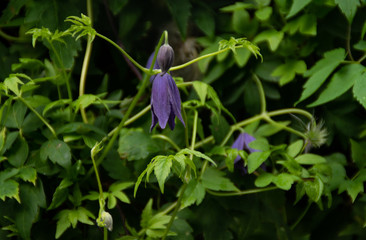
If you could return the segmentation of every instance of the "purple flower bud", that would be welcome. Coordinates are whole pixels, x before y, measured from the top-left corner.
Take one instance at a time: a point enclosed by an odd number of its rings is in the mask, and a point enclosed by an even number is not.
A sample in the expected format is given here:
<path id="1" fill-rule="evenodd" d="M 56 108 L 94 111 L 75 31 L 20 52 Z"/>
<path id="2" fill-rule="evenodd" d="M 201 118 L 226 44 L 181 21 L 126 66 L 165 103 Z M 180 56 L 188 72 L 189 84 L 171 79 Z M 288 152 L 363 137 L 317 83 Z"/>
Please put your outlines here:
<path id="1" fill-rule="evenodd" d="M 157 58 L 158 65 L 159 65 L 162 71 L 162 74 L 160 75 L 163 75 L 169 70 L 173 63 L 174 59 L 174 51 L 170 45 L 169 44 L 165 44 L 161 46 L 158 53 Z"/>

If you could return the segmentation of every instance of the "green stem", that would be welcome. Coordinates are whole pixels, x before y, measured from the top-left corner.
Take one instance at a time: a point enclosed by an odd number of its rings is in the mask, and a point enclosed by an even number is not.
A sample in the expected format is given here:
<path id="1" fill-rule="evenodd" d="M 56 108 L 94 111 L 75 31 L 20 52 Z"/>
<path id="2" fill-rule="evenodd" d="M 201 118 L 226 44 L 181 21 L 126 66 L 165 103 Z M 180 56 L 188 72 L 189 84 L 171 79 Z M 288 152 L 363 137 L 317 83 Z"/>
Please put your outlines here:
<path id="1" fill-rule="evenodd" d="M 156 134 L 152 136 L 152 138 L 164 140 L 165 141 L 172 145 L 178 152 L 181 150 L 177 144 L 168 137 L 164 135 L 160 134 Z"/>
<path id="2" fill-rule="evenodd" d="M 0 31 L 0 37 L 1 37 L 9 41 L 19 42 L 24 43 L 29 41 L 29 39 L 20 37 L 17 37 L 11 36 L 7 34 L 1 30 Z"/>
<path id="3" fill-rule="evenodd" d="M 67 76 L 65 68 L 61 59 L 53 44 L 52 45 L 52 41 L 48 40 L 49 45 L 50 43 L 51 48 L 55 55 L 58 62 L 59 62 L 59 66 L 61 67 L 62 73 L 64 76 L 66 83 L 67 90 L 69 98 L 70 99 L 72 100 L 72 94 L 70 85 L 69 81 L 69 77 Z"/>
<path id="4" fill-rule="evenodd" d="M 268 115 L 265 115 L 263 119 L 269 123 L 280 128 L 281 129 L 283 129 L 287 131 L 295 134 L 305 139 L 307 139 L 306 135 L 292 128 L 288 127 L 285 125 L 278 123 L 270 118 Z"/>
<path id="5" fill-rule="evenodd" d="M 217 55 L 226 51 L 230 50 L 230 48 L 227 48 L 211 53 L 201 56 L 190 61 L 180 65 L 172 67 L 168 70 L 173 71 L 178 70 L 186 67 L 190 65 L 203 59 Z M 241 47 L 237 47 L 235 48 L 239 48 Z"/>
<path id="6" fill-rule="evenodd" d="M 277 187 L 269 187 L 265 188 L 262 188 L 246 190 L 235 192 L 218 192 L 206 189 L 207 192 L 212 195 L 216 196 L 225 197 L 236 196 L 240 196 L 245 195 L 258 193 L 268 191 L 275 190 L 279 188 Z"/>
<path id="7" fill-rule="evenodd" d="M 366 59 L 366 54 L 364 55 L 356 62 L 360 63 L 364 60 Z"/>
<path id="8" fill-rule="evenodd" d="M 194 110 L 194 118 L 193 125 L 192 134 L 191 145 L 190 149 L 193 150 L 195 149 L 196 136 L 197 132 L 198 114 L 198 111 L 196 110 Z M 194 156 L 192 155 L 191 155 L 192 157 Z"/>
<path id="9" fill-rule="evenodd" d="M 312 202 L 309 201 L 309 202 L 307 206 L 296 221 L 293 225 L 291 225 L 290 229 L 293 230 L 296 228 L 296 227 L 304 217 L 310 208 Z"/>
<path id="10" fill-rule="evenodd" d="M 189 146 L 189 134 L 188 132 L 189 124 L 186 112 L 184 108 L 182 108 L 183 117 L 185 124 L 186 125 L 184 130 L 185 132 L 185 144 L 188 149 Z"/>
<path id="11" fill-rule="evenodd" d="M 297 114 L 302 115 L 306 117 L 311 121 L 314 120 L 313 115 L 308 112 L 304 110 L 295 108 L 285 108 L 287 109 L 283 109 L 272 111 L 267 113 L 267 115 L 271 117 L 280 115 L 289 114 Z"/>
<path id="12" fill-rule="evenodd" d="M 95 160 L 95 156 L 94 149 L 98 146 L 94 146 L 91 151 L 91 157 L 95 174 L 96 176 L 98 187 L 99 192 L 101 201 L 104 203 L 103 190 L 102 185 L 100 179 L 99 173 L 98 171 L 98 167 Z M 100 210 L 101 212 L 103 208 L 104 210 L 104 206 L 100 206 Z"/>
<path id="13" fill-rule="evenodd" d="M 26 100 L 19 96 L 18 95 L 19 100 L 20 100 L 35 114 L 48 128 L 54 136 L 56 139 L 57 137 L 57 135 L 55 131 L 51 125 L 47 122 L 47 120 L 42 117 L 31 105 L 26 102 L 28 101 L 24 101 Z"/>
<path id="14" fill-rule="evenodd" d="M 107 145 L 104 149 L 99 159 L 97 159 L 96 163 L 97 167 L 103 160 L 111 149 L 120 131 L 129 117 L 145 90 L 149 82 L 149 78 L 150 78 L 157 55 L 157 52 L 162 43 L 164 37 L 164 33 L 161 37 L 159 42 L 156 48 L 153 60 L 149 70 L 149 74 L 145 74 L 144 78 L 143 79 L 142 84 L 126 112 L 117 128 L 113 134 L 110 140 Z M 92 168 L 85 177 L 88 178 L 92 172 L 93 170 Z M 114 44 L 117 45 L 114 43 L 108 39 L 110 41 Z M 118 45 L 117 46 L 119 49 Z"/>
<path id="15" fill-rule="evenodd" d="M 147 74 L 155 73 L 156 72 L 147 69 L 134 60 L 130 55 L 117 44 L 113 42 L 113 41 L 101 34 L 97 33 L 96 32 L 96 36 L 97 36 L 105 40 L 111 44 L 115 47 L 125 56 L 138 68 L 143 72 Z M 163 35 L 164 37 L 165 33 L 165 31 Z"/>
<path id="16" fill-rule="evenodd" d="M 92 38 L 89 34 L 85 53 L 81 72 L 79 87 L 79 97 L 83 95 L 84 95 L 87 73 L 91 55 L 93 42 L 92 44 Z M 87 0 L 87 12 L 91 22 L 93 21 L 92 4 L 91 0 Z M 80 112 L 84 123 L 88 123 L 88 121 L 84 107 L 80 107 Z M 92 22 L 91 25 L 92 27 Z"/>
<path id="17" fill-rule="evenodd" d="M 351 39 L 351 24 L 349 24 L 347 30 L 347 35 L 346 44 L 347 52 L 351 61 L 354 61 L 354 59 L 352 55 L 350 43 Z"/>
<path id="18" fill-rule="evenodd" d="M 108 240 L 108 231 L 106 227 L 104 227 L 104 240 Z"/>
<path id="19" fill-rule="evenodd" d="M 257 75 L 253 73 L 253 78 L 257 86 L 259 94 L 260 100 L 261 109 L 261 113 L 267 112 L 266 111 L 266 102 L 265 95 L 262 83 L 261 82 Z"/>
<path id="20" fill-rule="evenodd" d="M 174 209 L 177 204 L 177 201 L 173 203 L 168 207 L 162 211 L 161 210 L 160 214 L 165 215 L 169 212 Z"/>
<path id="21" fill-rule="evenodd" d="M 170 229 L 178 212 L 180 208 L 183 196 L 188 184 L 187 183 L 183 183 L 185 184 L 183 185 L 179 196 L 173 212 L 170 220 L 168 224 L 165 232 L 162 238 L 162 240 L 165 240 Z"/>

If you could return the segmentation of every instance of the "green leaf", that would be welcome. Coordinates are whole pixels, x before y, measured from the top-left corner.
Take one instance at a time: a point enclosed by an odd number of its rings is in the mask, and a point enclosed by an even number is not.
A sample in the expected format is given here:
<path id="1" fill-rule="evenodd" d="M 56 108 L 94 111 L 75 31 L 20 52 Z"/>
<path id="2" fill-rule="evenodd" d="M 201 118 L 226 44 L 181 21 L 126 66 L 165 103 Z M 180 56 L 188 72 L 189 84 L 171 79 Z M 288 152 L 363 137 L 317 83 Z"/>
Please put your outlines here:
<path id="1" fill-rule="evenodd" d="M 141 216 L 141 220 L 140 225 L 141 227 L 146 229 L 148 227 L 148 223 L 149 221 L 152 217 L 153 216 L 152 207 L 153 200 L 151 199 L 149 199 L 149 200 L 142 212 Z"/>
<path id="2" fill-rule="evenodd" d="M 296 179 L 295 176 L 292 175 L 287 173 L 282 173 L 274 177 L 274 179 L 272 180 L 275 185 L 279 188 L 288 191 L 286 190 L 290 190 L 292 185 L 293 184 L 295 179 Z"/>
<path id="3" fill-rule="evenodd" d="M 201 6 L 202 5 L 197 5 L 191 10 L 193 10 L 193 14 L 192 14 L 194 22 L 195 22 L 198 28 L 208 36 L 214 36 L 215 28 L 215 19 L 213 14 L 214 14 L 210 8 Z"/>
<path id="4" fill-rule="evenodd" d="M 18 84 L 19 85 L 20 84 L 22 85 L 23 83 L 18 77 L 14 76 L 10 76 L 4 80 L 4 85 L 13 92 L 16 96 L 20 96 L 21 95 Z"/>
<path id="5" fill-rule="evenodd" d="M 272 14 L 272 7 L 268 6 L 257 10 L 255 13 L 256 18 L 257 18 L 261 21 L 265 21 L 269 19 Z"/>
<path id="6" fill-rule="evenodd" d="M 351 151 L 352 161 L 357 165 L 359 169 L 361 169 L 366 166 L 366 155 L 365 146 L 364 144 L 362 145 L 359 143 L 351 139 L 350 141 L 351 143 Z"/>
<path id="7" fill-rule="evenodd" d="M 365 71 L 362 75 L 355 80 L 355 83 L 353 87 L 353 94 L 354 96 L 361 105 L 366 109 L 366 73 Z"/>
<path id="8" fill-rule="evenodd" d="M 19 185 L 16 181 L 9 179 L 10 180 L 0 181 L 0 200 L 1 198 L 4 202 L 7 197 L 9 198 L 13 198 L 17 200 L 20 204 L 19 191 Z"/>
<path id="9" fill-rule="evenodd" d="M 39 214 L 39 207 L 46 208 L 46 199 L 44 191 L 42 181 L 38 180 L 35 186 L 25 183 L 20 185 L 20 197 L 22 204 L 16 209 L 15 218 L 15 224 L 19 232 L 19 236 L 23 239 L 31 239 L 31 229 L 33 222 L 35 222 Z"/>
<path id="10" fill-rule="evenodd" d="M 191 179 L 187 186 L 187 187 L 183 195 L 182 200 L 181 207 L 184 208 L 189 206 L 195 203 L 197 205 L 199 205 L 203 200 L 205 196 L 205 189 L 203 185 L 200 181 L 198 181 L 195 179 Z"/>
<path id="11" fill-rule="evenodd" d="M 308 5 L 311 1 L 312 0 L 293 0 L 293 2 L 291 6 L 290 10 L 286 17 L 287 19 L 290 18 L 295 15 Z"/>
<path id="12" fill-rule="evenodd" d="M 53 163 L 56 163 L 65 168 L 69 168 L 71 165 L 71 151 L 69 146 L 64 142 L 60 140 L 56 139 L 52 140 L 50 140 L 42 144 L 40 151 L 40 155 L 41 159 L 45 161 L 48 157 Z"/>
<path id="13" fill-rule="evenodd" d="M 239 191 L 239 189 L 227 178 L 223 177 L 224 173 L 218 170 L 208 167 L 210 168 L 207 168 L 202 177 L 202 183 L 203 187 L 211 190 L 220 191 Z"/>
<path id="14" fill-rule="evenodd" d="M 198 81 L 194 81 L 193 84 L 193 86 L 198 95 L 200 99 L 202 104 L 204 104 L 206 99 L 207 93 L 207 89 L 209 85 L 205 83 Z"/>
<path id="15" fill-rule="evenodd" d="M 256 179 L 254 183 L 256 187 L 265 187 L 269 185 L 276 177 L 276 176 L 272 175 L 274 174 L 263 172 L 265 173 L 260 174 Z"/>
<path id="16" fill-rule="evenodd" d="M 59 99 L 59 100 L 51 102 L 52 103 L 47 104 L 43 110 L 42 115 L 44 115 L 45 116 L 48 111 L 56 107 L 62 106 L 66 106 L 65 105 L 70 103 L 72 101 L 69 99 Z"/>
<path id="17" fill-rule="evenodd" d="M 152 140 L 150 135 L 146 134 L 143 130 L 139 128 L 135 129 L 126 129 L 122 129 L 120 134 L 118 151 L 121 157 L 126 158 L 130 161 L 135 160 L 145 159 L 151 154 L 159 151 L 159 147 L 157 146 L 156 141 Z"/>
<path id="18" fill-rule="evenodd" d="M 299 61 L 293 60 L 289 60 L 283 64 L 279 66 L 273 71 L 271 75 L 276 77 L 280 77 L 280 79 L 279 84 L 282 86 L 290 82 L 294 79 L 296 74 L 302 74 L 306 71 L 307 67 L 304 61 L 300 60 Z"/>
<path id="19" fill-rule="evenodd" d="M 267 137 L 275 134 L 282 130 L 283 128 L 291 123 L 290 121 L 282 121 L 284 122 L 279 121 L 278 124 L 280 124 L 281 125 L 265 124 L 262 125 L 256 130 L 255 135 L 259 137 Z M 283 126 L 283 127 L 281 126 L 282 124 Z"/>
<path id="20" fill-rule="evenodd" d="M 317 155 L 309 153 L 308 154 L 304 154 L 299 156 L 295 158 L 296 162 L 300 163 L 298 164 L 308 165 L 312 165 L 321 163 L 325 163 L 326 161 L 324 157 Z"/>
<path id="21" fill-rule="evenodd" d="M 339 48 L 327 52 L 324 54 L 324 58 L 320 60 L 309 70 L 303 75 L 306 77 L 310 77 L 304 85 L 304 90 L 300 98 L 296 103 L 297 104 L 311 96 L 325 81 L 328 77 L 340 63 L 344 60 L 345 56 L 345 49 Z"/>
<path id="22" fill-rule="evenodd" d="M 283 38 L 284 34 L 283 32 L 274 30 L 275 29 L 270 29 L 272 30 L 266 30 L 260 33 L 254 38 L 253 42 L 257 44 L 258 43 L 265 41 L 267 41 L 271 50 L 272 51 L 276 51 Z"/>
<path id="23" fill-rule="evenodd" d="M 54 209 L 58 207 L 67 199 L 69 194 L 68 187 L 72 185 L 73 183 L 73 182 L 66 178 L 65 179 L 64 178 L 56 189 L 53 195 L 51 204 L 50 205 L 48 208 L 48 210 Z"/>
<path id="24" fill-rule="evenodd" d="M 335 2 L 341 10 L 342 12 L 346 17 L 349 23 L 351 24 L 356 13 L 357 9 L 360 5 L 360 1 L 358 0 L 335 0 Z"/>
<path id="25" fill-rule="evenodd" d="M 294 142 L 289 145 L 286 151 L 288 155 L 292 157 L 296 157 L 300 152 L 303 147 L 304 141 L 300 139 Z"/>
<path id="26" fill-rule="evenodd" d="M 185 39 L 187 30 L 188 22 L 189 18 L 191 14 L 191 4 L 189 0 L 183 0 L 177 1 L 171 0 L 167 0 L 167 4 L 174 19 L 177 24 L 179 30 L 183 39 Z"/>
<path id="27" fill-rule="evenodd" d="M 315 177 L 314 181 L 305 181 L 304 183 L 305 191 L 308 196 L 312 201 L 317 202 L 319 201 L 322 195 L 324 187 L 324 184 L 319 177 Z"/>
<path id="28" fill-rule="evenodd" d="M 353 203 L 355 201 L 358 195 L 359 194 L 364 192 L 364 187 L 363 182 L 356 179 L 354 180 L 346 180 L 340 185 L 338 193 L 341 193 L 345 191 L 345 189 L 350 197 L 351 197 Z"/>
<path id="29" fill-rule="evenodd" d="M 263 152 L 254 152 L 250 154 L 249 153 L 248 160 L 248 173 L 253 173 L 257 168 L 261 166 L 261 164 L 265 162 L 270 155 L 271 153 L 271 151 L 267 151 Z"/>
<path id="30" fill-rule="evenodd" d="M 154 172 L 158 182 L 161 192 L 164 193 L 164 185 L 165 181 L 169 174 L 172 166 L 172 158 L 163 156 L 163 157 L 155 159 L 156 163 L 154 168 Z"/>
<path id="31" fill-rule="evenodd" d="M 344 93 L 352 87 L 357 79 L 363 78 L 363 74 L 365 67 L 360 64 L 349 64 L 344 66 L 338 71 L 334 74 L 329 83 L 326 87 L 320 94 L 317 100 L 307 106 L 308 107 L 314 107 L 331 101 Z"/>
<path id="32" fill-rule="evenodd" d="M 24 181 L 31 182 L 35 187 L 37 176 L 37 170 L 32 167 L 23 167 L 19 169 L 19 171 L 18 176 Z"/>
<path id="33" fill-rule="evenodd" d="M 27 108 L 22 102 L 18 101 L 17 103 L 16 101 L 10 109 L 10 112 L 6 120 L 6 126 L 10 128 L 16 128 L 21 129 L 22 127 L 26 112 L 27 112 Z"/>
<path id="34" fill-rule="evenodd" d="M 69 215 L 68 211 L 70 210 L 61 210 L 56 216 L 58 219 L 56 227 L 56 231 L 55 238 L 58 239 L 66 230 L 68 228 L 71 226 L 71 223 L 69 219 Z"/>
<path id="35" fill-rule="evenodd" d="M 191 154 L 199 158 L 205 159 L 206 160 L 213 164 L 214 166 L 218 166 L 216 164 L 211 158 L 204 154 L 198 151 L 189 149 L 188 148 L 184 148 L 186 149 L 183 149 L 176 154 Z"/>
<path id="36" fill-rule="evenodd" d="M 10 149 L 8 157 L 8 162 L 15 167 L 20 167 L 24 164 L 28 157 L 29 151 L 29 147 L 27 142 L 20 134 L 19 136 L 12 147 Z"/>
<path id="37" fill-rule="evenodd" d="M 305 35 L 316 36 L 317 34 L 317 19 L 315 15 L 313 14 L 305 14 L 301 16 L 291 21 L 290 21 L 284 26 L 283 31 L 287 32 L 291 35 L 295 34 L 298 31 L 303 34 Z"/>

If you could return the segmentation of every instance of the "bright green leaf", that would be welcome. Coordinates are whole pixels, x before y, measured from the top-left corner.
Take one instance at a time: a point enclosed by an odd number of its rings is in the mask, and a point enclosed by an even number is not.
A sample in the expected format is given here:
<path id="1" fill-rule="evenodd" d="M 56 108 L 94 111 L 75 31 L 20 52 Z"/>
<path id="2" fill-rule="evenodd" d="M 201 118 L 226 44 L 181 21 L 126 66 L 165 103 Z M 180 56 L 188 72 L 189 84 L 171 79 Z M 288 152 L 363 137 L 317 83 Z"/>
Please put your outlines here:
<path id="1" fill-rule="evenodd" d="M 298 61 L 294 60 L 290 60 L 285 63 L 279 66 L 273 71 L 271 75 L 276 77 L 280 77 L 280 79 L 279 84 L 282 86 L 290 82 L 294 79 L 296 74 L 302 74 L 306 71 L 307 67 L 304 61 L 300 60 Z"/>
<path id="2" fill-rule="evenodd" d="M 186 189 L 183 195 L 182 200 L 182 204 L 181 206 L 182 208 L 187 207 L 195 203 L 197 205 L 199 205 L 203 200 L 205 196 L 205 189 L 202 183 L 201 182 L 196 180 L 197 179 L 192 179 L 188 184 Z"/>
<path id="3" fill-rule="evenodd" d="M 272 51 L 276 51 L 283 38 L 284 34 L 283 32 L 274 30 L 275 29 L 270 29 L 272 30 L 266 30 L 260 33 L 254 38 L 253 42 L 257 44 L 258 43 L 265 41 L 267 41 L 271 50 Z"/>
<path id="4" fill-rule="evenodd" d="M 300 152 L 303 147 L 304 141 L 300 139 L 294 142 L 289 145 L 286 151 L 288 155 L 292 157 L 296 157 Z"/>
<path id="5" fill-rule="evenodd" d="M 265 7 L 256 11 L 255 14 L 256 18 L 257 18 L 262 21 L 265 21 L 269 19 L 272 13 L 272 7 L 268 6 L 266 7 Z"/>
<path id="6" fill-rule="evenodd" d="M 265 162 L 270 155 L 271 153 L 271 151 L 267 151 L 263 152 L 254 152 L 250 154 L 249 153 L 248 160 L 248 173 L 253 173 L 257 168 L 261 166 L 261 164 Z"/>
<path id="7" fill-rule="evenodd" d="M 171 170 L 172 164 L 172 158 L 168 157 L 162 157 L 160 158 L 155 158 L 155 162 L 156 162 L 154 169 L 154 172 L 159 184 L 160 189 L 163 194 L 164 192 L 164 185 L 165 181 L 169 174 Z"/>
<path id="8" fill-rule="evenodd" d="M 306 154 L 304 154 L 297 157 L 295 159 L 299 164 L 308 165 L 312 165 L 321 163 L 325 163 L 326 161 L 324 157 L 310 153 Z"/>
<path id="9" fill-rule="evenodd" d="M 213 164 L 214 166 L 218 166 L 216 164 L 211 158 L 204 154 L 198 151 L 186 148 L 184 149 L 183 149 L 176 154 L 180 154 L 178 153 L 187 154 L 191 154 L 199 158 L 205 159 L 206 160 Z"/>
<path id="10" fill-rule="evenodd" d="M 19 185 L 16 181 L 9 179 L 10 180 L 1 181 L 0 184 L 0 200 L 1 198 L 4 202 L 7 197 L 9 198 L 13 198 L 17 200 L 20 204 L 19 191 Z"/>
<path id="11" fill-rule="evenodd" d="M 272 180 L 275 185 L 281 189 L 286 190 L 290 190 L 293 183 L 294 183 L 295 177 L 293 175 L 286 173 L 282 173 L 277 176 L 275 176 L 273 180 Z"/>
<path id="12" fill-rule="evenodd" d="M 255 182 L 255 186 L 258 187 L 265 187 L 269 185 L 276 177 L 273 174 L 264 172 L 265 173 L 260 174 L 256 179 Z"/>
<path id="13" fill-rule="evenodd" d="M 30 182 L 34 185 L 36 184 L 37 174 L 37 172 L 35 168 L 31 167 L 23 167 L 19 169 L 19 171 L 18 176 L 24 181 Z"/>
<path id="14" fill-rule="evenodd" d="M 319 201 L 321 196 L 323 192 L 324 187 L 324 183 L 320 180 L 321 179 L 317 177 L 313 180 L 315 181 L 305 181 L 304 183 L 305 191 L 308 196 L 312 201 L 317 202 Z"/>

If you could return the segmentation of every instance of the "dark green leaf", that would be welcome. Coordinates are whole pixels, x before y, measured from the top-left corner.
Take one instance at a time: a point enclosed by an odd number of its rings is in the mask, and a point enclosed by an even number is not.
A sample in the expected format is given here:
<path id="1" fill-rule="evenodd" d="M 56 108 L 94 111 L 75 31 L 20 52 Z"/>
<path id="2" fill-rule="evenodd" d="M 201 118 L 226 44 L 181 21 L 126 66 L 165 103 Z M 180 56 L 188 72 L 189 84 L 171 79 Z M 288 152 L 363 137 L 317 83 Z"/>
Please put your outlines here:
<path id="1" fill-rule="evenodd" d="M 308 196 L 310 199 L 311 200 L 315 202 L 318 202 L 323 192 L 324 187 L 324 183 L 320 180 L 321 179 L 317 177 L 313 180 L 315 181 L 305 181 L 304 183 L 305 191 Z"/>
<path id="2" fill-rule="evenodd" d="M 19 169 L 19 171 L 18 176 L 24 181 L 30 182 L 34 184 L 32 185 L 36 185 L 37 175 L 36 169 L 35 169 L 32 167 L 23 167 Z"/>
<path id="3" fill-rule="evenodd" d="M 336 98 L 344 93 L 352 87 L 357 79 L 363 79 L 363 74 L 365 67 L 360 64 L 348 64 L 335 73 L 326 87 L 320 94 L 317 100 L 307 106 L 310 107 L 314 107 L 328 102 Z"/>
<path id="4" fill-rule="evenodd" d="M 220 191 L 239 191 L 239 190 L 229 179 L 224 177 L 224 173 L 219 171 L 212 168 L 207 168 L 202 177 L 202 183 L 203 187 L 204 187 L 211 190 Z"/>
<path id="5" fill-rule="evenodd" d="M 120 134 L 118 151 L 121 157 L 126 158 L 130 161 L 134 160 L 138 160 L 147 158 L 151 154 L 156 152 L 160 150 L 159 149 L 155 141 L 151 139 L 150 135 L 146 134 L 142 129 L 122 129 Z"/>
<path id="6" fill-rule="evenodd" d="M 353 94 L 354 96 L 365 109 L 366 109 L 366 73 L 363 73 L 361 76 L 356 79 L 353 89 Z"/>
<path id="7" fill-rule="evenodd" d="M 358 0 L 335 0 L 335 2 L 339 7 L 348 20 L 349 24 L 351 24 L 356 13 L 357 9 L 360 5 L 360 1 Z"/>
<path id="8" fill-rule="evenodd" d="M 195 179 L 191 179 L 191 180 L 188 184 L 186 189 L 183 195 L 182 202 L 182 208 L 187 207 L 195 203 L 197 205 L 199 205 L 203 200 L 205 196 L 205 189 L 203 185 L 200 181 L 198 181 Z"/>
<path id="9" fill-rule="evenodd" d="M 10 180 L 5 180 L 0 182 L 0 200 L 1 198 L 4 202 L 7 197 L 9 198 L 13 198 L 17 200 L 20 204 L 21 201 L 19 197 L 19 185 L 16 181 L 9 179 Z"/>
<path id="10" fill-rule="evenodd" d="M 199 5 L 191 10 L 193 10 L 193 12 L 192 17 L 195 22 L 200 30 L 204 32 L 205 34 L 209 36 L 213 36 L 215 31 L 215 20 L 210 8 Z"/>
<path id="11" fill-rule="evenodd" d="M 8 153 L 8 162 L 14 166 L 15 167 L 20 167 L 24 164 L 28 157 L 29 151 L 29 147 L 27 141 L 21 136 L 19 136 L 12 147 L 11 147 L 9 152 Z"/>
<path id="12" fill-rule="evenodd" d="M 366 167 L 366 153 L 364 144 L 362 145 L 359 143 L 351 139 L 350 141 L 351 143 L 351 153 L 353 162 L 357 165 L 359 169 L 362 169 L 365 165 Z"/>
<path id="13" fill-rule="evenodd" d="M 274 30 L 275 29 L 270 29 L 272 30 L 266 30 L 257 35 L 253 41 L 255 44 L 265 41 L 267 41 L 271 50 L 272 51 L 276 51 L 283 38 L 284 34 L 283 32 Z"/>
<path id="14" fill-rule="evenodd" d="M 65 178 L 65 179 L 62 180 L 60 184 L 56 189 L 53 195 L 51 204 L 50 205 L 48 208 L 48 210 L 54 209 L 60 206 L 67 198 L 69 194 L 68 187 L 72 185 L 73 183 L 69 180 Z"/>
<path id="15" fill-rule="evenodd" d="M 16 101 L 12 107 L 11 106 L 10 112 L 7 119 L 6 120 L 6 126 L 10 128 L 16 128 L 21 129 L 25 116 L 27 109 L 27 108 L 22 102 L 18 101 L 17 102 Z"/>
<path id="16" fill-rule="evenodd" d="M 286 17 L 286 18 L 290 18 L 295 15 L 305 7 L 312 1 L 310 0 L 294 0 L 292 4 L 289 12 Z"/>
<path id="17" fill-rule="evenodd" d="M 54 139 L 56 140 L 50 140 L 42 144 L 40 152 L 40 156 L 42 160 L 46 160 L 48 158 L 54 163 L 56 163 L 65 168 L 69 168 L 71 165 L 71 151 L 69 146 L 64 142 L 60 140 Z"/>
<path id="18" fill-rule="evenodd" d="M 310 77 L 304 85 L 304 90 L 300 98 L 296 104 L 306 99 L 312 95 L 324 82 L 328 77 L 340 63 L 344 60 L 345 56 L 345 49 L 339 48 L 327 52 L 324 54 L 324 58 L 320 60 L 309 70 L 303 75 L 306 77 Z"/>
<path id="19" fill-rule="evenodd" d="M 279 66 L 272 72 L 272 76 L 275 76 L 280 77 L 279 83 L 281 86 L 286 84 L 290 82 L 294 79 L 296 74 L 303 74 L 306 70 L 307 68 L 305 62 L 301 60 L 298 61 L 294 60 L 290 60 L 285 63 Z"/>
<path id="20" fill-rule="evenodd" d="M 191 4 L 189 0 L 173 1 L 175 0 L 167 0 L 167 3 L 169 7 L 172 16 L 177 24 L 179 30 L 183 39 L 187 36 L 186 35 L 188 23 L 189 18 L 191 14 Z"/>

